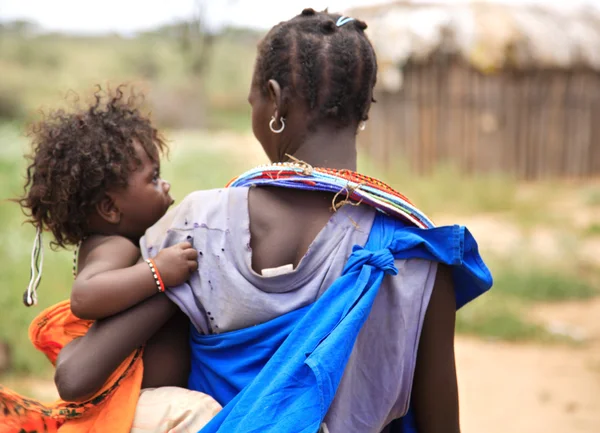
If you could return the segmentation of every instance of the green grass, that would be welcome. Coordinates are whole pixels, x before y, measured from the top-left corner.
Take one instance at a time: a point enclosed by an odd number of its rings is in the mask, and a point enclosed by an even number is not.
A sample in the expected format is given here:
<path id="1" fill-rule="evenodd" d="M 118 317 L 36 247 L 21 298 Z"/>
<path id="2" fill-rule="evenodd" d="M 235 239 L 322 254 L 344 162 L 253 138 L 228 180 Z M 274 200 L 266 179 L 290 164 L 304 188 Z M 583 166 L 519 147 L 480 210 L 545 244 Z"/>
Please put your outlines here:
<path id="1" fill-rule="evenodd" d="M 598 295 L 598 291 L 588 279 L 572 274 L 559 272 L 554 270 L 541 268 L 513 269 L 502 269 L 496 274 L 494 290 L 501 294 L 516 297 L 527 301 L 544 302 L 557 302 L 571 300 L 585 300 Z"/>
<path id="2" fill-rule="evenodd" d="M 586 271 L 576 274 L 569 268 L 552 267 L 538 263 L 530 257 L 522 257 L 520 262 L 511 262 L 492 260 L 490 268 L 494 277 L 494 285 L 490 292 L 460 310 L 457 316 L 457 332 L 487 338 L 514 341 L 565 342 L 567 338 L 552 334 L 529 317 L 527 313 L 528 309 L 537 303 L 549 303 L 569 301 L 579 301 L 589 299 L 599 294 L 595 284 L 597 273 L 594 269 L 588 276 Z"/>
<path id="3" fill-rule="evenodd" d="M 360 171 L 379 177 L 403 193 L 422 210 L 431 215 L 467 215 L 488 213 L 501 214 L 522 228 L 534 228 L 541 224 L 554 224 L 558 222 L 555 213 L 543 212 L 554 199 L 555 184 L 542 183 L 530 188 L 527 194 L 522 194 L 523 188 L 515 179 L 509 176 L 496 173 L 466 176 L 454 165 L 439 165 L 428 176 L 417 176 L 403 159 L 397 159 L 391 166 L 395 168 L 387 172 L 367 155 L 361 154 L 359 160 Z"/>
<path id="4" fill-rule="evenodd" d="M 596 223 L 594 223 L 585 228 L 584 233 L 584 235 L 591 236 L 600 236 L 600 224 Z"/>
<path id="5" fill-rule="evenodd" d="M 23 38 L 13 34 L 0 34 L 0 69 L 2 76 L 0 83 L 0 121 L 12 118 L 21 121 L 33 119 L 40 108 L 53 107 L 71 90 L 79 94 L 88 94 L 95 84 L 115 86 L 122 83 L 130 83 L 146 93 L 158 123 L 165 127 L 195 127 L 230 128 L 229 119 L 237 129 L 247 130 L 250 124 L 247 116 L 245 122 L 240 120 L 248 113 L 247 97 L 253 69 L 258 34 L 240 38 L 226 33 L 216 37 L 202 77 L 194 77 L 189 69 L 190 59 L 181 51 L 179 41 L 175 37 L 163 35 L 122 38 L 117 36 L 85 37 L 50 35 Z"/>
<path id="6" fill-rule="evenodd" d="M 406 195 L 418 206 L 430 214 L 442 213 L 459 214 L 478 212 L 506 212 L 515 208 L 517 197 L 517 182 L 509 178 L 498 175 L 479 176 L 475 179 L 462 176 L 458 169 L 452 166 L 440 166 L 427 177 L 417 177 L 403 160 L 399 160 L 394 163 L 394 171 L 385 173 L 375 162 L 365 155 L 361 155 L 359 166 L 361 171 L 379 177 Z"/>
<path id="7" fill-rule="evenodd" d="M 586 199 L 587 203 L 591 206 L 600 206 L 600 187 L 596 186 L 595 187 L 591 187 L 585 190 L 584 192 L 586 195 Z"/>
<path id="8" fill-rule="evenodd" d="M 210 134 L 189 131 L 182 133 L 174 133 L 168 134 L 173 144 L 169 159 L 163 162 L 162 173 L 172 183 L 172 193 L 178 200 L 191 192 L 200 189 L 221 188 L 236 175 L 249 168 L 248 162 L 242 157 L 236 154 L 233 149 L 224 149 L 213 146 L 214 140 Z"/>
<path id="9" fill-rule="evenodd" d="M 209 123 L 207 124 L 207 128 L 213 130 L 230 130 L 242 133 L 247 132 L 251 130 L 251 114 L 250 105 L 245 106 L 233 109 L 235 110 L 215 108 L 211 110 Z"/>
<path id="10" fill-rule="evenodd" d="M 522 305 L 514 300 L 492 291 L 464 307 L 457 314 L 456 330 L 459 333 L 491 339 L 510 341 L 552 341 L 552 336 L 539 325 L 524 320 L 525 312 Z"/>

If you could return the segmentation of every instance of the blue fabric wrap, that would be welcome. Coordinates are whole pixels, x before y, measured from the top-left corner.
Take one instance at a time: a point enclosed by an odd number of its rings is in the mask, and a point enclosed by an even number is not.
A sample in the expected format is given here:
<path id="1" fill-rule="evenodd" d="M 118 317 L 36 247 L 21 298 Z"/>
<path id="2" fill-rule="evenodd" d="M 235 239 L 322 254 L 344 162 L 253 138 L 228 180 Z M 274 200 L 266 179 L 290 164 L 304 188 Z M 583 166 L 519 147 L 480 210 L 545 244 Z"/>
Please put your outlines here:
<path id="1" fill-rule="evenodd" d="M 200 334 L 192 327 L 190 339 L 192 348 L 192 366 L 188 384 L 188 389 L 199 390 L 210 395 L 223 406 L 232 400 L 246 385 L 252 381 L 278 349 L 301 317 L 305 315 L 311 305 L 309 305 L 279 317 L 261 325 L 221 334 L 207 335 Z"/>
<path id="2" fill-rule="evenodd" d="M 245 329 L 217 335 L 202 335 L 193 329 L 191 338 L 192 365 L 189 383 L 190 389 L 208 393 L 225 407 L 202 429 L 202 433 L 278 432 L 316 433 L 333 399 L 358 334 L 367 317 L 384 276 L 398 274 L 393 259 L 420 258 L 454 266 L 455 289 L 458 308 L 488 290 L 492 284 L 491 274 L 478 254 L 476 242 L 465 227 L 451 226 L 429 229 L 412 228 L 399 221 L 377 213 L 366 246 L 355 246 L 341 275 L 315 303 L 265 323 Z M 407 422 L 404 432 L 415 431 Z M 405 420 L 410 421 L 410 412 Z"/>

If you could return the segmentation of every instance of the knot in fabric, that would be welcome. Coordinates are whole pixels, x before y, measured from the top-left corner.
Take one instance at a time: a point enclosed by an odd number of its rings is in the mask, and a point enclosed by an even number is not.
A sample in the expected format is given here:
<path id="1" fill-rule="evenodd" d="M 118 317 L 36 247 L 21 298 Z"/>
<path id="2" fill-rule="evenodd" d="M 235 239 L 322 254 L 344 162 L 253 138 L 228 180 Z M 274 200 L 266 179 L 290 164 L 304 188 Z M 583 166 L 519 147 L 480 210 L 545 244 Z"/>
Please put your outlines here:
<path id="1" fill-rule="evenodd" d="M 387 248 L 380 249 L 375 251 L 368 250 L 361 246 L 355 245 L 347 264 L 347 271 L 357 270 L 364 265 L 370 265 L 382 271 L 387 274 L 394 275 L 398 275 L 398 270 L 395 265 L 394 261 L 394 257 L 391 251 Z"/>

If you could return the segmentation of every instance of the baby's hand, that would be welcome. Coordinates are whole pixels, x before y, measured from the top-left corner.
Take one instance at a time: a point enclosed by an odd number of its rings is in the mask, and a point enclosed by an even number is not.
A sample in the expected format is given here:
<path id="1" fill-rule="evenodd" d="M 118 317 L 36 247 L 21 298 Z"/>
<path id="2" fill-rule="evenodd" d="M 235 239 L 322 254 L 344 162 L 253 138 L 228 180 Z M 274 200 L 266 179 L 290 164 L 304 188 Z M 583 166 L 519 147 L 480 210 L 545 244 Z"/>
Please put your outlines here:
<path id="1" fill-rule="evenodd" d="M 189 242 L 182 242 L 162 250 L 159 253 L 154 259 L 156 266 L 166 288 L 177 286 L 188 280 L 192 272 L 198 270 L 197 252 Z"/>

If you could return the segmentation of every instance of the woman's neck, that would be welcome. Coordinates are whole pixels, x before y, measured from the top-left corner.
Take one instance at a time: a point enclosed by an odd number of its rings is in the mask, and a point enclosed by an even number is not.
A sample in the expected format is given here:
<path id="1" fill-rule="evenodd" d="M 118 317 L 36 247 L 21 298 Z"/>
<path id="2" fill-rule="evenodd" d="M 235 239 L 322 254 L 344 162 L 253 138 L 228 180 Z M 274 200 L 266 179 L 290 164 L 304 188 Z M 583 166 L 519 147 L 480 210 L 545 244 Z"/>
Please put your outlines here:
<path id="1" fill-rule="evenodd" d="M 316 167 L 324 167 L 338 169 L 347 169 L 355 171 L 357 166 L 356 134 L 354 128 L 337 129 L 329 127 L 322 127 L 315 132 L 308 135 L 301 144 L 300 143 L 292 156 L 297 159 Z"/>

